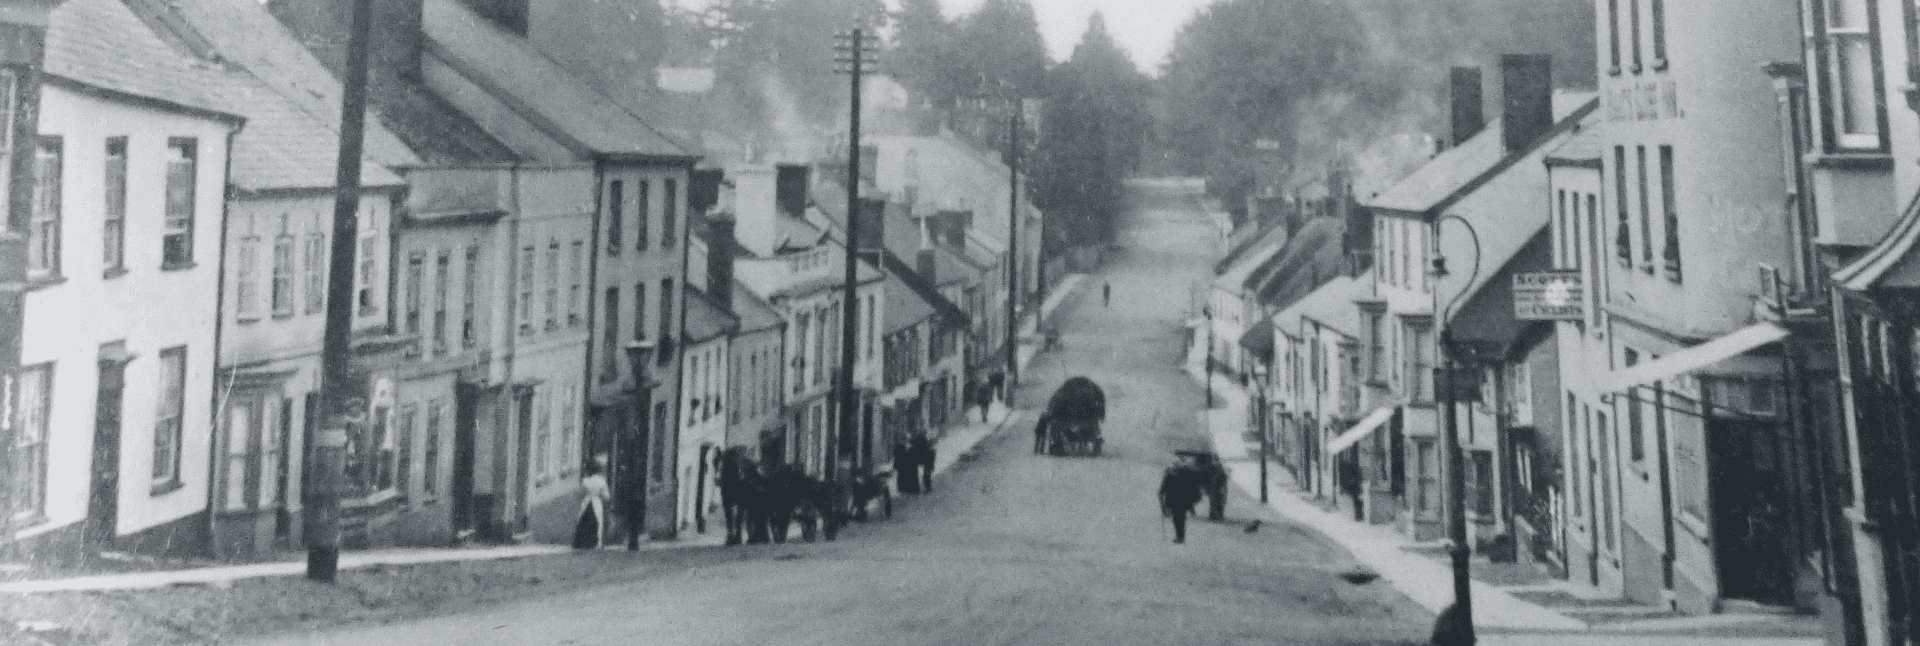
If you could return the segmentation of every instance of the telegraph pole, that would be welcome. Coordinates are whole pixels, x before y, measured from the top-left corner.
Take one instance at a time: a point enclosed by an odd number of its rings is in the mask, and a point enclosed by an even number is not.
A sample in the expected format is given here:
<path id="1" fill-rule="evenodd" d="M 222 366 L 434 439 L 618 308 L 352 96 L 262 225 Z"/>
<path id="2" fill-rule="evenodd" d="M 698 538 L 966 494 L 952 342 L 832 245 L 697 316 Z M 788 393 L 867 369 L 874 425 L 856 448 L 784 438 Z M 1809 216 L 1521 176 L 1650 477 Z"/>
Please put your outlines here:
<path id="1" fill-rule="evenodd" d="M 858 286 L 857 271 L 861 232 L 860 210 L 861 152 L 860 125 L 863 75 L 874 73 L 866 64 L 877 62 L 871 59 L 876 37 L 868 35 L 862 27 L 837 35 L 836 58 L 840 72 L 850 75 L 850 103 L 847 190 L 847 238 L 845 251 L 842 334 L 840 369 L 836 375 L 836 387 L 839 392 L 839 435 L 834 450 L 839 455 L 850 438 L 858 437 L 858 418 L 857 393 L 854 387 L 854 374 L 857 358 Z"/>
<path id="2" fill-rule="evenodd" d="M 321 365 L 321 393 L 322 422 L 308 468 L 312 470 L 305 537 L 309 547 L 307 578 L 332 583 L 337 573 L 341 537 L 339 499 L 349 425 L 359 412 L 352 404 L 360 399 L 347 390 L 355 387 L 350 346 L 353 283 L 366 96 L 371 0 L 354 0 L 343 85 L 342 113 L 338 151 L 334 217 L 330 251 Z"/>
<path id="3" fill-rule="evenodd" d="M 7 146 L 11 165 L 0 169 L 0 199 L 4 204 L 4 222 L 0 222 L 0 469 L 14 468 L 12 449 L 16 444 L 17 376 L 21 350 L 28 257 L 28 240 L 38 128 L 40 75 L 44 61 L 44 42 L 48 17 L 61 0 L 0 0 L 0 68 L 0 100 L 9 101 L 0 105 L 0 142 Z M 11 490 L 12 478 L 0 478 L 0 553 L 4 553 L 14 536 L 11 521 L 19 493 Z"/>
<path id="4" fill-rule="evenodd" d="M 1024 107 L 1023 101 L 1016 96 L 1013 100 L 1013 112 L 1009 125 L 1009 164 L 1010 172 L 1008 273 L 1007 278 L 1007 321 L 1005 335 L 1005 348 L 1007 368 L 1007 379 L 1003 387 L 1003 398 L 1007 407 L 1012 408 L 1015 385 L 1018 381 L 1019 366 L 1017 360 L 1017 305 L 1019 301 L 1018 277 L 1019 235 L 1019 167 L 1021 155 L 1020 144 Z M 1036 315 L 1036 326 L 1040 323 Z"/>

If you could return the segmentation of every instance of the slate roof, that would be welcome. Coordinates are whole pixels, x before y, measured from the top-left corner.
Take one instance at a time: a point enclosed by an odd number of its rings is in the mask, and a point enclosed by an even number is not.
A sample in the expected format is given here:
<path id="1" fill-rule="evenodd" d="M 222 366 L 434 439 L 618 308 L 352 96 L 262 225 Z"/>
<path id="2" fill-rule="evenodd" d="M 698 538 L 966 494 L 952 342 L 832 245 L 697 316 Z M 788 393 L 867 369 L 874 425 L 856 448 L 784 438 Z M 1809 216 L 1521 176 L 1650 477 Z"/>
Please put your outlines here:
<path id="1" fill-rule="evenodd" d="M 281 99 L 330 132 L 336 132 L 340 120 L 341 84 L 301 42 L 298 37 L 256 0 L 170 0 L 168 6 L 217 52 L 222 60 L 243 70 L 280 95 Z M 370 106 L 365 134 L 365 157 L 387 166 L 418 163 L 421 158 L 382 123 L 377 107 Z M 336 154 L 329 149 L 327 156 L 330 160 Z"/>
<path id="2" fill-rule="evenodd" d="M 688 150 L 670 140 L 622 106 L 583 83 L 522 38 L 510 34 L 453 0 L 424 0 L 423 27 L 431 46 L 444 51 L 444 57 L 526 118 L 541 126 L 544 131 L 582 154 L 693 157 Z"/>
<path id="3" fill-rule="evenodd" d="M 1249 246 L 1250 251 L 1242 255 L 1227 267 L 1215 280 L 1214 284 L 1236 290 L 1246 288 L 1259 271 L 1277 256 L 1286 247 L 1287 235 L 1284 227 L 1274 227 Z"/>
<path id="4" fill-rule="evenodd" d="M 1545 158 L 1550 162 L 1600 162 L 1602 157 L 1603 146 L 1596 129 L 1586 128 L 1549 153 Z"/>
<path id="5" fill-rule="evenodd" d="M 1316 287 L 1315 277 L 1320 281 L 1328 280 L 1339 273 L 1339 266 L 1344 253 L 1341 242 L 1346 222 L 1336 218 L 1315 218 L 1301 227 L 1263 271 L 1268 277 L 1267 281 L 1255 286 L 1261 303 L 1270 307 L 1286 307 Z"/>
<path id="6" fill-rule="evenodd" d="M 747 333 L 779 328 L 785 323 L 778 311 L 755 294 L 745 285 L 736 280 L 732 293 L 733 312 L 739 323 L 736 333 Z"/>
<path id="7" fill-rule="evenodd" d="M 902 280 L 900 272 L 890 272 L 883 286 L 886 302 L 883 325 L 884 332 L 890 334 L 915 325 L 934 315 L 935 309 Z"/>
<path id="8" fill-rule="evenodd" d="M 1315 289 L 1271 318 L 1273 325 L 1283 333 L 1296 337 L 1300 335 L 1304 321 L 1309 318 L 1348 336 L 1357 336 L 1359 321 L 1358 307 L 1352 302 L 1356 286 L 1372 282 L 1369 274 L 1364 274 L 1358 279 L 1342 275 L 1336 277 Z"/>
<path id="9" fill-rule="evenodd" d="M 1502 139 L 1502 119 L 1496 119 L 1467 141 L 1436 156 L 1381 194 L 1363 203 L 1367 207 L 1421 215 L 1445 206 L 1499 172 L 1511 161 L 1523 156 L 1532 149 L 1509 155 Z M 1556 101 L 1555 125 L 1533 145 L 1537 147 L 1551 141 L 1551 133 L 1573 127 L 1597 108 L 1597 98 L 1576 102 L 1572 100 L 1590 96 L 1582 94 L 1557 97 L 1566 101 Z"/>
<path id="10" fill-rule="evenodd" d="M 234 137 L 230 181 L 236 188 L 252 191 L 298 188 L 332 189 L 336 184 L 338 152 L 338 131 L 295 107 L 276 92 L 249 75 L 219 86 L 215 93 L 249 119 L 247 126 Z M 374 160 L 365 160 L 361 169 L 361 185 L 366 188 L 404 186 L 404 180 Z"/>
<path id="11" fill-rule="evenodd" d="M 209 82 L 220 83 L 226 72 L 168 44 L 125 5 L 116 0 L 69 0 L 51 12 L 46 36 L 44 71 L 57 83 L 62 80 L 105 91 L 144 98 L 177 109 L 232 121 L 242 120 L 231 107 L 206 90 Z"/>
<path id="12" fill-rule="evenodd" d="M 687 289 L 686 305 L 687 309 L 683 334 L 688 344 L 697 344 L 731 334 L 739 328 L 739 320 L 719 305 L 714 302 L 713 298 L 700 289 Z"/>

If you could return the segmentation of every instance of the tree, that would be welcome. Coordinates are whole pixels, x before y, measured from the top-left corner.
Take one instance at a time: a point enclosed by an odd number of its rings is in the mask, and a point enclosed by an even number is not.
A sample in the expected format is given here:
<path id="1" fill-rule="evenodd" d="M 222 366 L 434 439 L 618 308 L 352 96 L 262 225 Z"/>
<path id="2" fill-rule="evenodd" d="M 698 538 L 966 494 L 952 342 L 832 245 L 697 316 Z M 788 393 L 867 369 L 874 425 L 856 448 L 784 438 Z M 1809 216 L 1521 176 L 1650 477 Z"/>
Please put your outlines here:
<path id="1" fill-rule="evenodd" d="M 888 66 L 904 85 L 936 108 L 950 109 L 967 88 L 967 67 L 961 59 L 962 51 L 957 47 L 958 37 L 956 25 L 943 16 L 938 0 L 901 0 L 901 8 L 895 17 L 896 30 Z"/>
<path id="2" fill-rule="evenodd" d="M 1136 165 L 1144 139 L 1140 133 L 1151 128 L 1145 104 L 1147 81 L 1107 33 L 1102 15 L 1096 11 L 1089 20 L 1088 28 L 1068 61 L 1056 67 L 1047 77 L 1048 91 L 1041 140 L 1033 169 L 1035 205 L 1048 211 L 1052 241 L 1078 245 L 1111 241 L 1117 226 L 1113 219 L 1119 211 L 1125 173 Z"/>
<path id="3" fill-rule="evenodd" d="M 1014 97 L 1036 97 L 1044 95 L 1049 58 L 1033 9 L 1028 0 L 985 0 L 980 7 L 960 20 L 957 31 L 957 46 L 967 82 L 960 90 L 969 95 L 990 97 L 997 102 L 1005 102 Z"/>

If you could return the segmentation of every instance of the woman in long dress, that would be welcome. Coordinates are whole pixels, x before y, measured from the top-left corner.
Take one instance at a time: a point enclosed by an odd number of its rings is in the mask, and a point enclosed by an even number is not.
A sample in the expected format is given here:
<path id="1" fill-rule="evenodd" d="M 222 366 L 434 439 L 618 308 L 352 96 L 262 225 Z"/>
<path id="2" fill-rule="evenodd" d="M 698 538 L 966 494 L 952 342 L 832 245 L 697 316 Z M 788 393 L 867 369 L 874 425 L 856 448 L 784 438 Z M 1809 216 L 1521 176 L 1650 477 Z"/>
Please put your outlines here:
<path id="1" fill-rule="evenodd" d="M 604 534 L 606 501 L 612 496 L 605 474 L 604 456 L 598 456 L 584 469 L 581 481 L 583 496 L 579 517 L 574 534 L 573 547 L 577 549 L 599 549 Z"/>

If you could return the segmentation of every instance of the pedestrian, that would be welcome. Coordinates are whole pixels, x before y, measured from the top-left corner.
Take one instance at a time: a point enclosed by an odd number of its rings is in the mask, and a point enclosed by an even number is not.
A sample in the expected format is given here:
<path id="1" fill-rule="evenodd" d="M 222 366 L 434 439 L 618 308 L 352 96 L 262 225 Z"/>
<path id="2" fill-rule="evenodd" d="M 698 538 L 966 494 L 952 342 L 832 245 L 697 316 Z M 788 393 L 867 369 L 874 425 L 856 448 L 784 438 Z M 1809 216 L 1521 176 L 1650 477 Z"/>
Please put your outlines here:
<path id="1" fill-rule="evenodd" d="M 1047 437 L 1049 429 L 1050 417 L 1048 413 L 1043 412 L 1040 416 L 1034 428 L 1034 434 L 1033 453 L 1040 454 L 1044 452 Z"/>
<path id="2" fill-rule="evenodd" d="M 1170 467 L 1164 472 L 1158 493 L 1162 514 L 1171 518 L 1175 532 L 1174 543 L 1184 543 L 1188 517 L 1199 500 L 1201 486 L 1200 475 L 1187 454 L 1182 454 L 1180 464 Z"/>
<path id="3" fill-rule="evenodd" d="M 977 404 L 980 409 L 982 424 L 989 422 L 989 414 L 993 399 L 993 390 L 990 382 L 982 385 L 976 390 L 976 395 L 978 399 Z"/>
<path id="4" fill-rule="evenodd" d="M 936 451 L 932 442 L 923 434 L 916 434 L 910 444 L 909 452 L 914 458 L 920 479 L 919 490 L 925 493 L 933 493 L 933 475 Z"/>
<path id="5" fill-rule="evenodd" d="M 896 478 L 896 489 L 904 494 L 914 494 L 920 492 L 919 484 L 920 480 L 917 470 L 918 463 L 906 442 L 894 442 L 893 462 Z"/>
<path id="6" fill-rule="evenodd" d="M 976 379 L 970 378 L 965 383 L 963 387 L 962 401 L 963 409 L 963 417 L 969 415 L 966 410 L 978 405 L 980 384 Z"/>
<path id="7" fill-rule="evenodd" d="M 1004 372 L 996 370 L 990 373 L 988 385 L 994 399 L 1005 401 L 1006 399 L 1004 391 L 1006 381 Z"/>
<path id="8" fill-rule="evenodd" d="M 1200 460 L 1200 472 L 1208 503 L 1208 520 L 1218 522 L 1223 520 L 1229 479 L 1228 474 L 1216 455 L 1206 454 Z"/>
<path id="9" fill-rule="evenodd" d="M 1103 283 L 1103 307 L 1110 307 L 1112 291 L 1110 281 Z"/>
<path id="10" fill-rule="evenodd" d="M 577 549 L 598 549 L 604 536 L 605 510 L 606 502 L 610 497 L 610 490 L 605 474 L 607 457 L 603 454 L 596 456 L 583 470 L 581 481 L 583 498 L 573 538 L 573 547 Z"/>

